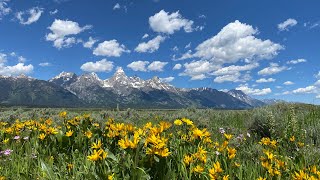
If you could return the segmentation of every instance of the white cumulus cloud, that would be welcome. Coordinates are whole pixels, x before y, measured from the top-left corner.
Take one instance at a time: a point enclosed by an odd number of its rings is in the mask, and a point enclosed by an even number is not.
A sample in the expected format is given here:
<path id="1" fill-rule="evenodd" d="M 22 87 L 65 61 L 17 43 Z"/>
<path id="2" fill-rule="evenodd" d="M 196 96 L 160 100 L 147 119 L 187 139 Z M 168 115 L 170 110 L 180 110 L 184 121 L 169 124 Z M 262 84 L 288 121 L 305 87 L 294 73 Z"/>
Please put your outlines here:
<path id="1" fill-rule="evenodd" d="M 50 27 L 47 28 L 52 32 L 46 35 L 46 40 L 49 41 L 53 41 L 54 45 L 53 43 L 54 47 L 55 47 L 59 49 L 63 48 L 70 47 L 75 43 L 76 43 L 76 39 L 73 37 L 67 37 L 70 36 L 76 35 L 86 30 L 91 28 L 93 26 L 87 25 L 83 27 L 80 27 L 78 23 L 73 21 L 56 19 L 55 20 Z"/>
<path id="2" fill-rule="evenodd" d="M 320 88 L 320 80 L 317 80 L 314 84 L 315 86 L 319 86 Z"/>
<path id="3" fill-rule="evenodd" d="M 184 72 L 183 72 L 178 75 L 183 76 L 190 76 L 191 78 L 191 80 L 201 80 L 207 78 L 209 73 L 213 71 L 218 70 L 221 66 L 214 64 L 208 61 L 202 60 L 198 60 L 200 61 L 193 61 L 189 63 L 186 63 L 183 65 L 185 69 Z"/>
<path id="4" fill-rule="evenodd" d="M 239 85 L 236 89 L 236 90 L 240 90 L 249 95 L 255 95 L 257 96 L 269 94 L 273 91 L 269 88 L 259 89 L 250 88 L 250 86 L 249 88 L 247 84 L 243 84 Z"/>
<path id="5" fill-rule="evenodd" d="M 3 16 L 7 15 L 11 12 L 11 8 L 9 7 L 8 6 L 8 2 L 11 0 L 0 0 L 0 20 L 1 20 Z"/>
<path id="6" fill-rule="evenodd" d="M 108 72 L 112 71 L 113 67 L 114 67 L 113 62 L 109 61 L 106 59 L 102 59 L 102 60 L 94 62 L 87 62 L 83 64 L 80 68 L 82 70 L 88 72 Z"/>
<path id="7" fill-rule="evenodd" d="M 175 78 L 171 76 L 170 77 L 162 78 L 159 79 L 163 82 L 164 82 L 168 83 L 174 80 Z"/>
<path id="8" fill-rule="evenodd" d="M 45 67 L 51 66 L 51 63 L 47 62 L 43 62 L 38 64 L 40 65 L 38 66 Z"/>
<path id="9" fill-rule="evenodd" d="M 286 85 L 291 85 L 295 84 L 291 81 L 287 81 L 282 84 Z"/>
<path id="10" fill-rule="evenodd" d="M 88 41 L 84 42 L 83 41 L 83 45 L 86 49 L 87 48 L 91 49 L 93 46 L 98 40 L 91 37 L 89 37 Z"/>
<path id="11" fill-rule="evenodd" d="M 262 83 L 275 82 L 276 80 L 277 79 L 271 78 L 267 78 L 269 79 L 263 78 L 261 78 L 255 81 L 258 83 Z"/>
<path id="12" fill-rule="evenodd" d="M 183 28 L 185 32 L 192 32 L 193 30 L 192 26 L 194 21 L 183 18 L 179 11 L 171 13 L 171 14 L 163 10 L 160 11 L 153 16 L 149 17 L 149 24 L 152 30 L 156 32 L 169 34 L 173 34 L 175 31 L 179 31 L 182 27 Z"/>
<path id="13" fill-rule="evenodd" d="M 116 3 L 113 8 L 113 10 L 116 10 L 121 8 L 120 4 L 118 3 Z"/>
<path id="14" fill-rule="evenodd" d="M 317 88 L 315 86 L 311 85 L 312 86 L 308 86 L 304 88 L 299 88 L 292 91 L 293 93 L 298 94 L 305 94 L 316 93 Z"/>
<path id="15" fill-rule="evenodd" d="M 147 52 L 151 53 L 157 51 L 159 49 L 160 45 L 160 43 L 164 41 L 166 38 L 162 36 L 158 35 L 158 36 L 153 39 L 152 39 L 147 42 L 143 42 L 138 45 L 135 49 L 136 52 L 142 53 Z"/>
<path id="16" fill-rule="evenodd" d="M 146 65 L 150 64 L 149 63 L 148 61 L 135 61 L 127 65 L 127 67 L 132 69 L 134 71 L 145 71 L 143 72 L 147 71 Z"/>
<path id="17" fill-rule="evenodd" d="M 38 21 L 40 18 L 43 12 L 43 9 L 38 7 L 34 7 L 26 11 L 20 11 L 16 13 L 16 18 L 19 20 L 20 24 L 27 25 L 29 25 L 33 23 Z"/>
<path id="18" fill-rule="evenodd" d="M 276 74 L 281 72 L 285 70 L 288 70 L 289 68 L 285 66 L 280 66 L 276 63 L 270 63 L 270 66 L 263 69 L 258 72 L 259 75 L 263 75 L 264 76 Z"/>
<path id="19" fill-rule="evenodd" d="M 33 65 L 29 64 L 30 65 L 26 65 L 23 63 L 19 63 L 13 66 L 8 66 L 2 63 L 2 65 L 0 62 L 0 75 L 10 76 L 14 76 L 22 74 L 28 74 L 32 73 L 34 68 Z"/>
<path id="20" fill-rule="evenodd" d="M 235 73 L 237 74 L 229 74 L 218 76 L 214 78 L 214 82 L 218 83 L 229 82 L 227 81 L 232 82 L 238 82 L 241 75 L 240 73 Z"/>
<path id="21" fill-rule="evenodd" d="M 297 60 L 293 60 L 287 61 L 287 64 L 295 64 L 307 62 L 307 60 L 305 59 L 295 59 Z"/>
<path id="22" fill-rule="evenodd" d="M 187 49 L 191 47 L 191 42 L 189 42 L 185 47 L 185 49 Z"/>
<path id="23" fill-rule="evenodd" d="M 175 64 L 175 67 L 174 65 L 173 70 L 177 70 L 181 69 L 182 65 L 180 64 Z"/>
<path id="24" fill-rule="evenodd" d="M 58 13 L 58 9 L 56 9 L 54 10 L 49 12 L 50 15 L 54 15 Z"/>
<path id="25" fill-rule="evenodd" d="M 132 69 L 134 71 L 144 71 L 142 72 L 151 71 L 163 71 L 164 68 L 168 63 L 169 62 L 154 61 L 150 63 L 149 61 L 143 61 L 139 60 L 141 61 L 135 61 L 127 65 L 127 67 Z"/>
<path id="26" fill-rule="evenodd" d="M 262 40 L 254 36 L 260 32 L 255 28 L 250 25 L 244 24 L 237 20 L 234 22 L 230 23 L 223 28 L 218 34 L 207 40 L 203 42 L 196 47 L 196 52 L 191 56 L 187 56 L 187 58 L 197 57 L 205 60 L 209 60 L 213 62 L 221 64 L 230 63 L 235 63 L 241 60 L 245 60 L 246 62 L 250 62 L 256 60 L 270 59 L 277 55 L 279 50 L 284 48 L 279 44 L 274 43 L 269 40 Z"/>
<path id="27" fill-rule="evenodd" d="M 21 56 L 18 57 L 18 62 L 21 63 L 25 63 L 27 59 L 25 57 Z"/>
<path id="28" fill-rule="evenodd" d="M 148 65 L 148 70 L 151 71 L 163 71 L 163 69 L 168 63 L 169 62 L 154 61 Z"/>
<path id="29" fill-rule="evenodd" d="M 224 67 L 217 70 L 212 73 L 212 75 L 218 76 L 220 75 L 233 74 L 243 71 L 249 71 L 260 66 L 259 65 L 258 63 L 251 63 L 253 64 L 248 64 L 240 66 L 238 65 L 233 65 Z"/>
<path id="30" fill-rule="evenodd" d="M 296 25 L 297 25 L 298 21 L 297 23 L 297 20 L 290 18 L 285 21 L 279 24 L 278 25 L 278 29 L 281 31 L 286 31 L 284 30 L 288 31 L 290 27 L 292 27 Z"/>
<path id="31" fill-rule="evenodd" d="M 143 39 L 150 37 L 149 36 L 149 34 L 144 34 L 142 38 Z"/>
<path id="32" fill-rule="evenodd" d="M 206 78 L 207 78 L 207 76 L 203 74 L 200 74 L 192 76 L 190 80 L 202 80 Z"/>
<path id="33" fill-rule="evenodd" d="M 130 53 L 130 50 L 127 50 L 125 46 L 126 45 L 120 44 L 116 41 L 118 40 L 112 39 L 114 40 L 107 41 L 101 42 L 103 43 L 98 44 L 98 46 L 94 49 L 93 54 L 99 56 L 107 56 L 111 57 L 111 56 L 115 57 L 119 57 L 123 54 L 121 53 Z"/>
<path id="34" fill-rule="evenodd" d="M 7 62 L 7 55 L 3 53 L 0 53 L 0 64 L 4 64 L 3 63 Z"/>

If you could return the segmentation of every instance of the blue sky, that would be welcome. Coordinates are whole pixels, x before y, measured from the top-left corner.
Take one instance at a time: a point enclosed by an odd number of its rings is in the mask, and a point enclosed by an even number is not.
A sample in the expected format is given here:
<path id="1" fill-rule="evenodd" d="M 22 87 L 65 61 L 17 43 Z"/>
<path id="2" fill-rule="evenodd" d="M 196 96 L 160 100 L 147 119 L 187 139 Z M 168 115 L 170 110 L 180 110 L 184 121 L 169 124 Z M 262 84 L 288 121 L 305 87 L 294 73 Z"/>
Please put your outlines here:
<path id="1" fill-rule="evenodd" d="M 39 79 L 48 80 L 63 71 L 69 71 L 81 74 L 88 72 L 96 72 L 101 79 L 109 78 L 116 71 L 117 67 L 122 67 L 129 76 L 137 75 L 142 78 L 146 79 L 158 76 L 178 87 L 210 87 L 220 90 L 237 88 L 257 98 L 273 98 L 310 103 L 320 104 L 320 64 L 319 60 L 320 14 L 318 10 L 320 1 L 312 0 L 307 2 L 287 0 L 280 1 L 276 0 L 262 2 L 253 0 L 243 1 L 234 0 L 224 1 L 204 0 L 200 2 L 188 0 L 167 1 L 163 0 L 115 1 L 97 0 L 93 1 L 85 0 L 20 1 L 16 0 L 0 0 L 0 75 L 14 75 L 25 74 Z"/>

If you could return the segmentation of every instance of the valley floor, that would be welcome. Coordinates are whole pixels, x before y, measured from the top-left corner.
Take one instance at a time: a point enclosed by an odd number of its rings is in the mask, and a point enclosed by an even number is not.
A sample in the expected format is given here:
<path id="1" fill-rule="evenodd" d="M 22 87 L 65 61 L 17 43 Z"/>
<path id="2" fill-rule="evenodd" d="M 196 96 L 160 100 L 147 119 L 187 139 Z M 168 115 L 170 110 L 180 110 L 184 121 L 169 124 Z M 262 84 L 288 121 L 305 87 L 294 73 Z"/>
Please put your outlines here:
<path id="1" fill-rule="evenodd" d="M 42 109 L 5 108 L 0 110 L 0 179 L 225 179 L 260 179 L 320 179 L 320 106 L 292 104 L 278 104 L 249 110 L 223 110 L 201 109 L 161 110 L 139 110 L 129 109 L 122 111 L 115 111 L 100 109 Z"/>

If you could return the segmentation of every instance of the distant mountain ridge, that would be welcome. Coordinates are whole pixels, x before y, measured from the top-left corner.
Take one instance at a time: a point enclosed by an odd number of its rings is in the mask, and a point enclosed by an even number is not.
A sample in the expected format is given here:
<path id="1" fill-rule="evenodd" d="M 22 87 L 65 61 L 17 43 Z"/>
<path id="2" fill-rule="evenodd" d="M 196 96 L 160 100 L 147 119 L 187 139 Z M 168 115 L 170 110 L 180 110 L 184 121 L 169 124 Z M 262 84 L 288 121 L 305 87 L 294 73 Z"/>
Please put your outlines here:
<path id="1" fill-rule="evenodd" d="M 257 99 L 255 99 L 249 96 L 242 91 L 241 90 L 231 89 L 233 90 L 229 90 L 227 93 L 235 98 L 236 98 L 252 106 L 253 107 L 260 107 L 266 105 L 266 103 L 264 103 L 264 102 Z"/>
<path id="2" fill-rule="evenodd" d="M 10 77 L 0 76 L 0 93 L 3 92 L 0 97 L 0 104 L 12 105 L 49 106 L 74 107 L 103 107 L 114 108 L 118 106 L 122 108 L 184 108 L 188 107 L 205 108 L 236 109 L 245 109 L 263 106 L 268 104 L 259 100 L 253 98 L 238 90 L 232 90 L 225 92 L 210 88 L 194 88 L 190 89 L 182 88 L 178 88 L 168 83 L 162 82 L 157 76 L 150 79 L 144 80 L 136 76 L 128 77 L 125 73 L 122 68 L 118 68 L 112 77 L 104 80 L 100 79 L 96 73 L 86 73 L 79 76 L 71 72 L 63 72 L 48 81 L 39 80 L 24 76 L 14 77 Z M 19 91 L 14 87 L 21 87 Z"/>

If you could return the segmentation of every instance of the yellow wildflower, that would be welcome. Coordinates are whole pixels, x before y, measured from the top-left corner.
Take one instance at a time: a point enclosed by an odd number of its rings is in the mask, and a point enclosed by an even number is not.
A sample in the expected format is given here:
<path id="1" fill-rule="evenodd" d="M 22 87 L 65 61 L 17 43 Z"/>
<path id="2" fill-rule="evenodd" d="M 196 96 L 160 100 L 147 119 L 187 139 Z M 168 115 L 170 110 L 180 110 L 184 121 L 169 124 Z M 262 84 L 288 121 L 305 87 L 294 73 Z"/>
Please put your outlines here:
<path id="1" fill-rule="evenodd" d="M 5 144 L 9 142 L 9 138 L 7 138 L 3 140 L 2 143 Z"/>
<path id="2" fill-rule="evenodd" d="M 85 136 L 89 139 L 92 137 L 92 132 L 89 130 L 85 132 Z"/>
<path id="3" fill-rule="evenodd" d="M 291 136 L 289 140 L 292 142 L 296 141 L 295 140 L 295 136 Z"/>
<path id="4" fill-rule="evenodd" d="M 95 143 L 92 143 L 91 148 L 94 149 L 100 149 L 102 146 L 101 140 L 97 140 L 99 141 L 97 143 L 93 142 Z"/>
<path id="5" fill-rule="evenodd" d="M 189 164 L 193 162 L 193 160 L 192 156 L 188 155 L 185 155 L 183 160 L 184 164 L 188 166 Z"/>
<path id="6" fill-rule="evenodd" d="M 268 151 L 264 151 L 264 154 L 268 156 L 266 157 L 271 160 L 273 160 L 274 156 L 272 153 L 273 152 L 271 152 L 267 150 Z"/>
<path id="7" fill-rule="evenodd" d="M 276 148 L 277 141 L 276 140 L 272 140 L 271 142 L 270 140 L 270 146 L 274 148 Z"/>
<path id="8" fill-rule="evenodd" d="M 114 176 L 114 173 L 110 174 L 112 175 L 108 175 L 108 180 L 113 180 Z"/>
<path id="9" fill-rule="evenodd" d="M 67 114 L 67 112 L 65 111 L 61 112 L 60 111 L 59 115 L 61 118 L 65 118 Z"/>
<path id="10" fill-rule="evenodd" d="M 235 148 L 227 148 L 228 154 L 229 159 L 233 159 L 236 155 L 236 151 L 237 152 Z"/>
<path id="11" fill-rule="evenodd" d="M 148 122 L 148 124 L 147 122 L 143 128 L 144 129 L 148 129 L 152 127 L 152 123 L 150 122 Z"/>
<path id="12" fill-rule="evenodd" d="M 98 161 L 100 159 L 100 155 L 95 149 L 93 153 L 93 154 L 89 156 L 86 157 L 91 161 Z"/>
<path id="13" fill-rule="evenodd" d="M 47 129 L 47 134 L 54 134 L 52 135 L 58 134 L 58 132 L 56 128 L 51 127 Z"/>
<path id="14" fill-rule="evenodd" d="M 275 175 L 276 175 L 280 176 L 281 174 L 281 173 L 278 169 L 274 169 L 274 171 L 273 171 Z"/>
<path id="15" fill-rule="evenodd" d="M 307 175 L 303 170 L 298 171 L 300 172 L 295 172 L 293 176 L 293 178 L 294 180 L 298 180 L 309 179 L 308 173 Z"/>
<path id="16" fill-rule="evenodd" d="M 213 168 L 214 168 L 216 173 L 219 173 L 223 172 L 223 169 L 222 169 L 220 164 L 217 160 L 217 162 L 213 164 Z"/>
<path id="17" fill-rule="evenodd" d="M 42 140 L 44 140 L 46 136 L 46 134 L 42 133 L 39 135 L 39 139 Z"/>
<path id="18" fill-rule="evenodd" d="M 183 124 L 184 123 L 180 120 L 178 119 L 177 118 L 174 122 L 175 125 L 179 126 Z"/>
<path id="19" fill-rule="evenodd" d="M 228 140 L 230 140 L 232 138 L 232 134 L 226 134 L 225 132 L 224 137 Z"/>
<path id="20" fill-rule="evenodd" d="M 203 135 L 203 133 L 200 129 L 196 128 L 192 131 L 194 137 L 196 138 L 200 137 L 201 139 Z"/>
<path id="21" fill-rule="evenodd" d="M 170 150 L 167 148 L 165 148 L 157 151 L 159 152 L 154 154 L 157 154 L 162 157 L 166 157 L 170 155 L 172 153 L 168 151 Z"/>
<path id="22" fill-rule="evenodd" d="M 52 118 L 51 120 L 50 118 L 46 120 L 45 123 L 50 126 L 52 123 Z"/>
<path id="23" fill-rule="evenodd" d="M 130 142 L 128 138 L 126 136 L 124 139 L 120 139 L 118 142 L 118 144 L 122 149 L 126 149 L 130 147 Z"/>
<path id="24" fill-rule="evenodd" d="M 209 169 L 209 175 L 211 179 L 217 179 L 218 177 L 218 173 L 224 172 L 223 171 L 223 169 L 222 169 L 220 164 L 217 160 L 217 162 L 213 164 L 213 168 Z"/>
<path id="25" fill-rule="evenodd" d="M 266 178 L 260 177 L 256 180 L 266 180 Z"/>
<path id="26" fill-rule="evenodd" d="M 68 163 L 67 166 L 68 171 L 70 172 L 73 168 L 73 164 L 72 163 Z"/>
<path id="27" fill-rule="evenodd" d="M 14 129 L 10 127 L 9 127 L 5 129 L 5 132 L 9 134 L 12 134 L 14 130 Z"/>
<path id="28" fill-rule="evenodd" d="M 102 149 L 101 148 L 98 152 L 101 160 L 106 158 L 107 156 L 107 152 L 106 152 Z"/>
<path id="29" fill-rule="evenodd" d="M 93 126 L 97 127 L 101 126 L 97 123 L 94 123 Z"/>
<path id="30" fill-rule="evenodd" d="M 186 118 L 182 118 L 181 121 L 185 122 L 187 125 L 192 126 L 193 126 L 193 121 L 191 121 L 191 120 Z"/>
<path id="31" fill-rule="evenodd" d="M 300 142 L 297 143 L 300 148 L 304 147 L 304 143 Z"/>
<path id="32" fill-rule="evenodd" d="M 229 175 L 224 175 L 226 176 L 223 176 L 222 180 L 229 180 Z"/>
<path id="33" fill-rule="evenodd" d="M 70 131 L 66 132 L 66 134 L 65 134 L 67 137 L 71 137 L 73 135 L 73 131 L 72 130 L 68 130 Z"/>
<path id="34" fill-rule="evenodd" d="M 204 171 L 204 168 L 202 166 L 198 165 L 194 168 L 193 167 L 193 172 L 200 173 Z"/>
<path id="35" fill-rule="evenodd" d="M 258 143 L 264 145 L 269 145 L 270 143 L 270 138 L 266 137 L 268 138 L 262 138 L 260 142 Z"/>

